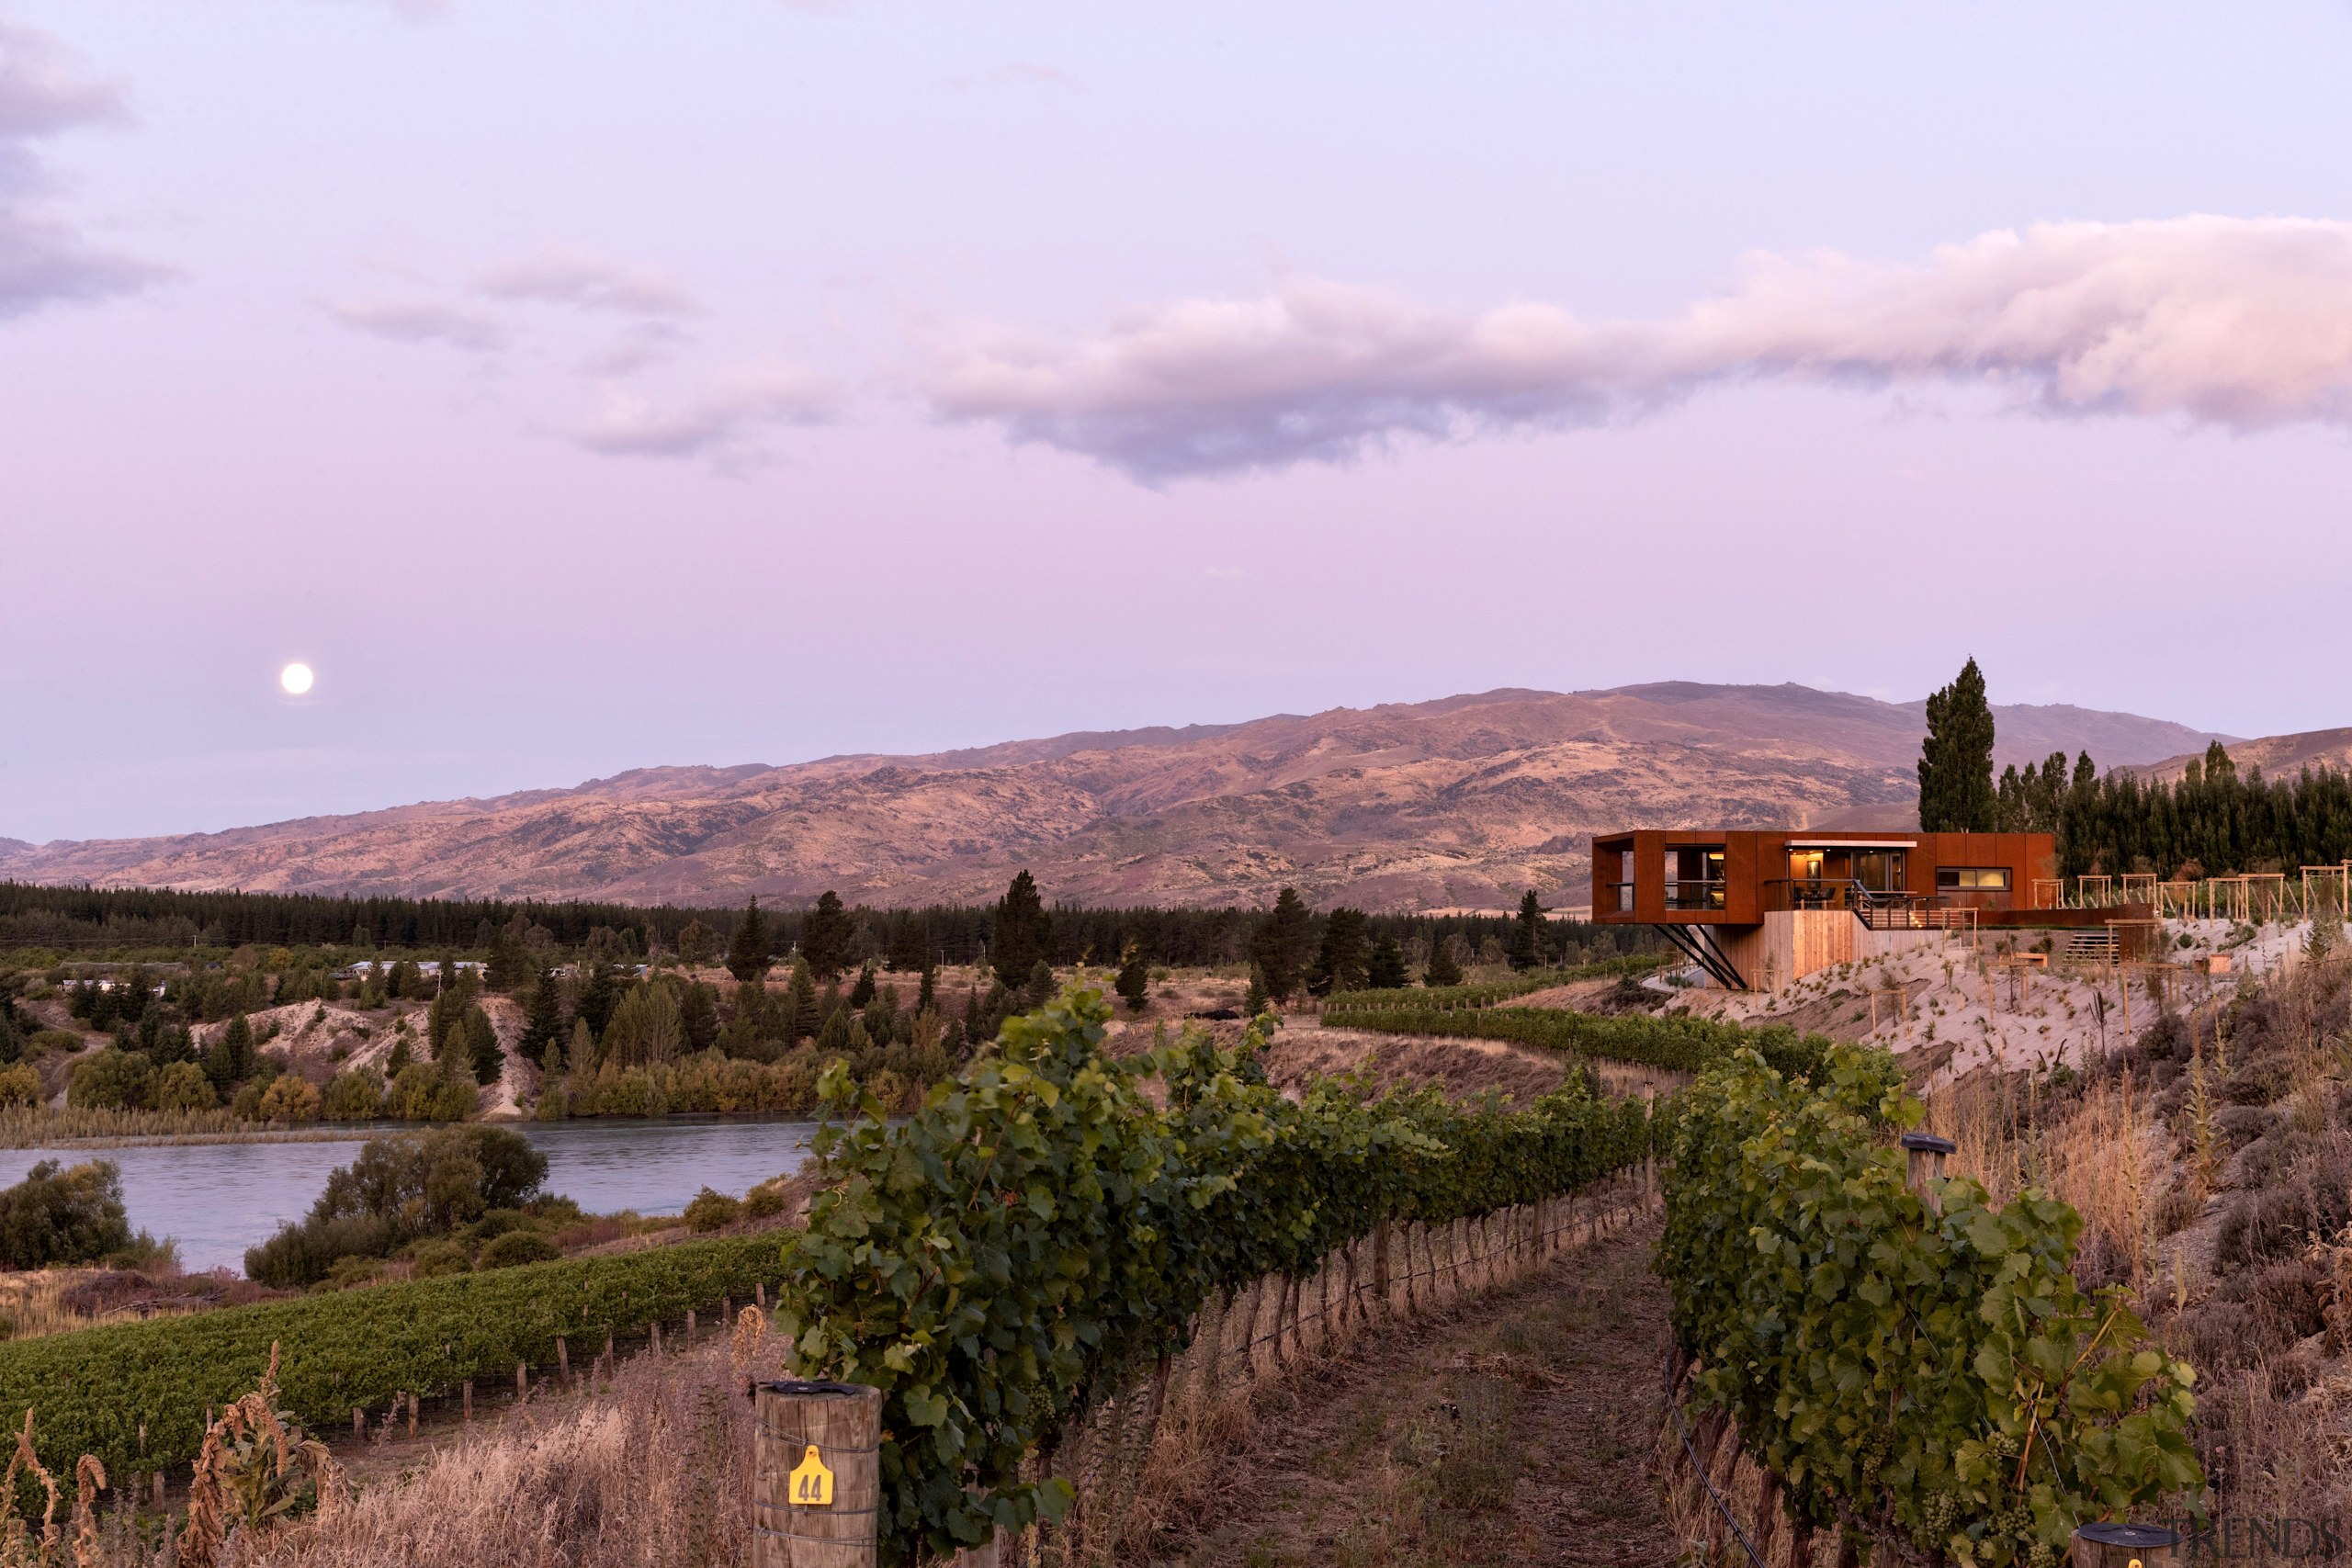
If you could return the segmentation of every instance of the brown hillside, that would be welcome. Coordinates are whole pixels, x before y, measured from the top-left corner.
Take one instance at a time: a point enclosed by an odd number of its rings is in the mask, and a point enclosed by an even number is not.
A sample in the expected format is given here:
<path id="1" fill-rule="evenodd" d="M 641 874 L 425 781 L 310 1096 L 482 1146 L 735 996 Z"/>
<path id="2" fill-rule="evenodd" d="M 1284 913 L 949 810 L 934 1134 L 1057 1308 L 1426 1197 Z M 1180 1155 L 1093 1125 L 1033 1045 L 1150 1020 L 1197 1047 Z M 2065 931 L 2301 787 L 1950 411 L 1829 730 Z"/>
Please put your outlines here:
<path id="1" fill-rule="evenodd" d="M 791 904 L 831 886 L 852 900 L 899 904 L 993 897 L 1015 868 L 1030 865 L 1055 897 L 1091 902 L 1261 903 L 1287 881 L 1317 899 L 1389 908 L 1505 906 L 1531 885 L 1570 903 L 1583 897 L 1589 833 L 1627 825 L 1902 825 L 1911 817 L 1920 719 L 1911 707 L 1797 686 L 1733 687 L 1672 682 L 1571 694 L 1520 690 L 1236 724 L 1073 735 L 921 757 L 842 756 L 794 766 L 646 768 L 579 785 L 174 838 L 0 845 L 0 874 L 38 881 L 271 890 L 732 903 L 752 893 Z M 2161 721 L 2067 708 L 1996 708 L 2005 761 L 2090 744 L 2102 762 L 2135 761 L 2202 746 L 2207 737 Z"/>

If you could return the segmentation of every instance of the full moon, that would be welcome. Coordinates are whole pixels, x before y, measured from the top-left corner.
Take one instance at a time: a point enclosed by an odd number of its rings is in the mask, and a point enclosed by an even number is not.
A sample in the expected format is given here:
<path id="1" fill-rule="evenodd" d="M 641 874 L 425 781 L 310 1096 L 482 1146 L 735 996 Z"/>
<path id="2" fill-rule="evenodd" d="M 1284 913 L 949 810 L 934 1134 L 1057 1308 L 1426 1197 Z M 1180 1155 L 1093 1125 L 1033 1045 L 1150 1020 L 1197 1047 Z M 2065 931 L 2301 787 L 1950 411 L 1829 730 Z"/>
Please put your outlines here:
<path id="1" fill-rule="evenodd" d="M 284 691 L 290 694 L 299 695 L 305 694 L 311 688 L 314 679 L 313 671 L 307 664 L 299 661 L 288 664 L 281 672 L 280 682 Z"/>

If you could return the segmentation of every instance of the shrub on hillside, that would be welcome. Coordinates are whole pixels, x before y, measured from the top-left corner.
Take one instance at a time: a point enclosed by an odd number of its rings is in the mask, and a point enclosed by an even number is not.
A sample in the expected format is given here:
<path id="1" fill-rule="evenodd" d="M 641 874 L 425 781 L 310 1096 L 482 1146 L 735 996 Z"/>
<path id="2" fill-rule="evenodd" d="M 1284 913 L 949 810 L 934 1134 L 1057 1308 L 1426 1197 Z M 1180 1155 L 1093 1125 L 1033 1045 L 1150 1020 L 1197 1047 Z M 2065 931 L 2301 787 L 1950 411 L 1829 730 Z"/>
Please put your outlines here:
<path id="1" fill-rule="evenodd" d="M 716 1231 L 737 1221 L 743 1207 L 740 1201 L 705 1186 L 685 1207 L 684 1217 L 690 1230 L 698 1233 Z"/>
<path id="2" fill-rule="evenodd" d="M 288 1224 L 246 1256 L 246 1272 L 254 1279 L 283 1288 L 305 1287 L 326 1276 L 339 1257 L 382 1257 L 419 1238 L 447 1235 L 497 1210 L 518 1210 L 538 1199 L 547 1160 L 515 1132 L 475 1124 L 369 1139 L 352 1164 L 334 1170 L 306 1219 Z"/>
<path id="3" fill-rule="evenodd" d="M 0 1069 L 0 1106 L 38 1105 L 43 1100 L 42 1087 L 38 1071 L 28 1064 L 18 1062 Z"/>
<path id="4" fill-rule="evenodd" d="M 555 1244 L 540 1232 L 518 1229 L 498 1236 L 483 1247 L 477 1259 L 477 1267 L 482 1269 L 492 1269 L 526 1264 L 556 1260 L 560 1255 Z"/>
<path id="5" fill-rule="evenodd" d="M 74 1065 L 69 1080 L 67 1103 L 75 1109 L 143 1109 L 149 1105 L 154 1077 L 151 1061 L 144 1054 L 108 1047 Z"/>
<path id="6" fill-rule="evenodd" d="M 384 1114 L 384 1081 L 379 1074 L 366 1067 L 337 1072 L 331 1079 L 322 1099 L 321 1113 L 329 1121 L 345 1122 L 375 1120 Z"/>
<path id="7" fill-rule="evenodd" d="M 193 1062 L 173 1063 L 159 1073 L 151 1094 L 156 1110 L 185 1111 L 215 1109 L 218 1100 L 211 1085 L 199 1066 Z"/>
<path id="8" fill-rule="evenodd" d="M 259 1108 L 261 1120 L 301 1124 L 316 1121 L 320 1115 L 322 1098 L 317 1088 L 299 1077 L 289 1074 L 278 1077 L 261 1097 Z"/>
<path id="9" fill-rule="evenodd" d="M 89 1263 L 130 1249 L 134 1241 L 125 1215 L 119 1168 L 111 1161 L 96 1160 L 64 1168 L 53 1158 L 34 1164 L 22 1182 L 0 1191 L 0 1262 L 14 1269 L 34 1269 L 54 1264 Z"/>

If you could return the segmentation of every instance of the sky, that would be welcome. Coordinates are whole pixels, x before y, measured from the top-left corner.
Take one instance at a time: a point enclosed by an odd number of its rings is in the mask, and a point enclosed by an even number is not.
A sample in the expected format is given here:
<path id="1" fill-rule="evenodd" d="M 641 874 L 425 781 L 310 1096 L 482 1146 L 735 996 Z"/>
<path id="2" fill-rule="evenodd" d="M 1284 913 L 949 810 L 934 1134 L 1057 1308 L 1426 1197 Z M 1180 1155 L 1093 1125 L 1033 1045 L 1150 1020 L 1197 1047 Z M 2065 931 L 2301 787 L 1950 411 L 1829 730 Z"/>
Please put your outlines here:
<path id="1" fill-rule="evenodd" d="M 1997 702 L 2075 702 L 2247 736 L 2346 725 L 2352 501 L 2352 12 L 2340 6 L 1184 6 L 553 0 L 0 0 L 0 836 L 32 840 L 184 831 L 576 782 L 639 766 L 928 750 L 1074 729 L 1224 721 L 1520 685 L 1572 691 L 1663 679 L 1781 682 L 1916 699 L 1976 656 Z M 299 698 L 277 679 L 297 660 L 317 673 Z"/>

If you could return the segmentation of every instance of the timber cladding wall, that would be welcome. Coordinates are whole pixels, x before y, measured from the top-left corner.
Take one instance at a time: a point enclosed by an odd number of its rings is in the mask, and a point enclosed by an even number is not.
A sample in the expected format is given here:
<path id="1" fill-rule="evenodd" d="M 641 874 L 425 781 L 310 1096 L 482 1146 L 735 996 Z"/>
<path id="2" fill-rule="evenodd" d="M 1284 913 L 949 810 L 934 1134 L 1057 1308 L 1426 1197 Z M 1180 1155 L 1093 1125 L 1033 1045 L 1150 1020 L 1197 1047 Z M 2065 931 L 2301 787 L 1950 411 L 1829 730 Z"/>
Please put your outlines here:
<path id="1" fill-rule="evenodd" d="M 1815 971 L 1856 960 L 1858 937 L 1870 934 L 1851 912 L 1841 909 L 1772 912 L 1763 916 L 1760 923 L 1752 927 L 1719 928 L 1719 935 L 1735 967 L 1752 989 L 1771 990 Z"/>

